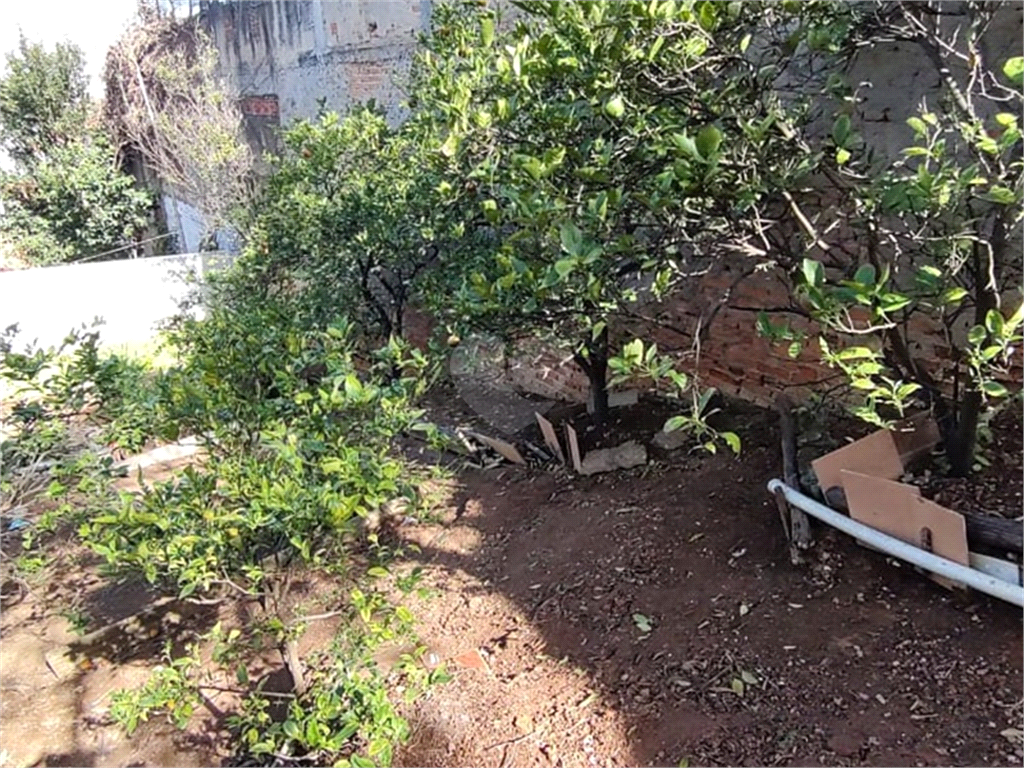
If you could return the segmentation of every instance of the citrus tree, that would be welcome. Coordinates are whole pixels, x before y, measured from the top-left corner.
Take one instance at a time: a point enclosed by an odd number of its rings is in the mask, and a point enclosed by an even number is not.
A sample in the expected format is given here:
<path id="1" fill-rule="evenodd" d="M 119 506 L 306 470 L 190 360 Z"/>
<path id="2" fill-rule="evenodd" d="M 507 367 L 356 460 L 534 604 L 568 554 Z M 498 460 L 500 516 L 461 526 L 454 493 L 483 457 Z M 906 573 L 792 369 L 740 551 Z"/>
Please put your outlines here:
<path id="1" fill-rule="evenodd" d="M 1001 381 L 1020 343 L 1024 315 L 1021 308 L 1022 135 L 1020 123 L 1024 61 L 1018 54 L 995 58 L 987 35 L 1006 20 L 997 4 L 968 1 L 952 16 L 940 4 L 896 2 L 839 7 L 848 23 L 834 27 L 822 38 L 845 66 L 855 61 L 860 50 L 897 39 L 915 46 L 943 86 L 940 91 L 907 119 L 909 141 L 898 158 L 887 158 L 854 132 L 848 110 L 855 97 L 853 87 L 840 88 L 840 110 L 826 143 L 830 202 L 847 226 L 826 234 L 808 228 L 806 243 L 811 251 L 800 265 L 796 282 L 797 296 L 822 329 L 820 344 L 825 362 L 838 367 L 861 398 L 854 412 L 871 422 L 885 427 L 914 403 L 924 403 L 937 418 L 951 472 L 963 476 L 972 470 L 979 421 L 1011 393 Z M 929 332 L 937 334 L 946 350 L 944 364 L 923 360 L 920 353 Z"/>
<path id="2" fill-rule="evenodd" d="M 543 335 L 569 347 L 590 381 L 597 421 L 607 418 L 608 361 L 613 351 L 609 324 L 647 297 L 667 295 L 682 280 L 728 254 L 767 257 L 768 205 L 814 165 L 814 157 L 796 151 L 794 128 L 804 114 L 797 102 L 783 103 L 772 87 L 789 60 L 784 48 L 768 44 L 770 29 L 799 23 L 803 5 L 671 2 L 516 3 L 512 20 L 477 4 L 438 8 L 432 34 L 413 69 L 414 119 L 437 127 L 444 139 L 438 151 L 448 162 L 447 180 L 436 188 L 441 200 L 461 200 L 468 228 L 489 233 L 459 265 L 465 280 L 454 304 L 445 296 L 449 317 L 511 336 L 526 333 Z"/>
<path id="3" fill-rule="evenodd" d="M 428 135 L 412 135 L 408 128 L 390 128 L 380 110 L 372 104 L 356 106 L 344 118 L 330 112 L 316 122 L 300 121 L 284 134 L 285 155 L 275 163 L 273 175 L 268 181 L 240 272 L 249 278 L 240 284 L 240 291 L 284 292 L 295 300 L 306 323 L 321 328 L 340 312 L 360 321 L 370 337 L 403 337 L 405 308 L 416 299 L 427 276 L 462 246 L 465 227 L 451 205 L 442 204 L 435 191 L 437 158 Z"/>

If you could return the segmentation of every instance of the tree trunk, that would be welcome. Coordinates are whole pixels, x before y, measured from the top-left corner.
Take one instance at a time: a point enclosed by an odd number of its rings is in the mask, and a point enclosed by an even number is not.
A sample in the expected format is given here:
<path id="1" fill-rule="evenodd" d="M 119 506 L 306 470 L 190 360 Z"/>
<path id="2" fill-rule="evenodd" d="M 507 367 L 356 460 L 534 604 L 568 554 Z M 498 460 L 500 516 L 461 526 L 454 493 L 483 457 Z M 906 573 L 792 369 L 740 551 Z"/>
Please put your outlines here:
<path id="1" fill-rule="evenodd" d="M 950 474 L 955 477 L 968 477 L 972 470 L 977 437 L 978 424 L 983 401 L 981 393 L 974 388 L 966 392 L 960 405 L 956 429 L 954 431 L 952 440 L 947 446 L 947 458 L 950 464 Z"/>
<path id="2" fill-rule="evenodd" d="M 586 354 L 576 353 L 573 358 L 584 371 L 588 377 L 591 398 L 593 403 L 593 420 L 595 424 L 602 428 L 607 422 L 609 414 L 607 380 L 608 344 L 608 332 L 606 326 L 596 338 L 592 338 L 585 343 Z"/>
<path id="3" fill-rule="evenodd" d="M 976 297 L 974 323 L 984 327 L 989 310 L 999 310 L 1000 301 L 998 286 L 1006 251 L 1006 228 L 1003 215 L 998 215 L 993 223 L 989 255 L 990 263 L 986 263 L 986 257 L 982 254 L 980 244 L 975 243 L 972 255 L 972 277 L 975 283 Z M 957 411 L 957 421 L 952 441 L 947 442 L 946 451 L 950 466 L 952 476 L 965 477 L 972 472 L 979 418 L 984 405 L 984 399 L 977 382 L 972 382 L 973 386 L 967 389 Z M 991 344 L 991 338 L 987 336 L 984 345 Z"/>

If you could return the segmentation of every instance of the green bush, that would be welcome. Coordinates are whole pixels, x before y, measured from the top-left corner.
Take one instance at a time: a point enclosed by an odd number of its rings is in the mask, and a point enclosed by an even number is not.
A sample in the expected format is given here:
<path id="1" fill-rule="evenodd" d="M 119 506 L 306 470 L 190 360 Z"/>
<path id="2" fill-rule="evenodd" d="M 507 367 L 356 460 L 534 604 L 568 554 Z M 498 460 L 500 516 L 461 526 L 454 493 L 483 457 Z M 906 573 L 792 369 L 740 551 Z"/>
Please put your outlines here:
<path id="1" fill-rule="evenodd" d="M 134 178 L 119 171 L 116 151 L 100 134 L 92 134 L 67 145 L 53 148 L 26 172 L 0 175 L 0 195 L 5 207 L 4 217 L 0 221 L 0 230 L 9 237 L 16 252 L 35 265 L 43 265 L 77 260 L 130 245 L 137 241 L 149 221 L 153 202 L 149 193 L 136 188 Z M 127 248 L 113 257 L 127 257 L 130 252 Z"/>

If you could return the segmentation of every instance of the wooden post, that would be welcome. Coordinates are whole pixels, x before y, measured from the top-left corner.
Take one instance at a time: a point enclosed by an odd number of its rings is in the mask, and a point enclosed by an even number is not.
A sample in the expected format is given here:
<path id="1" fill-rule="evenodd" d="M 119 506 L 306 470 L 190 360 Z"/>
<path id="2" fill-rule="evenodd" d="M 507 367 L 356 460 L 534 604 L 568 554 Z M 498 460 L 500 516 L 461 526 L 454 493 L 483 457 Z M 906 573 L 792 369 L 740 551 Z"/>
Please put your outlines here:
<path id="1" fill-rule="evenodd" d="M 802 491 L 797 460 L 797 445 L 795 421 L 792 412 L 794 406 L 790 398 L 783 393 L 776 398 L 775 404 L 780 416 L 781 448 L 782 452 L 784 481 L 786 485 L 798 491 Z M 809 519 L 803 511 L 787 503 L 780 490 L 776 496 L 790 548 L 791 562 L 796 565 L 805 561 L 800 551 L 809 548 L 812 543 Z"/>

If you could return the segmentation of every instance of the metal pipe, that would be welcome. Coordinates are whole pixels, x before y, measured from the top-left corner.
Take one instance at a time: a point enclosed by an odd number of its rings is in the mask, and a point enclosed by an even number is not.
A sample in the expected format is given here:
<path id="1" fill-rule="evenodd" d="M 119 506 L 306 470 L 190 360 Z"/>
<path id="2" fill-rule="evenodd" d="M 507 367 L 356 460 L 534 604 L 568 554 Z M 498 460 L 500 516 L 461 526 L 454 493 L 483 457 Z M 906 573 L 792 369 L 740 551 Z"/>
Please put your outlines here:
<path id="1" fill-rule="evenodd" d="M 965 584 L 970 587 L 1018 606 L 1024 607 L 1024 588 L 1012 584 L 921 549 L 854 520 L 800 493 L 776 478 L 768 482 L 768 490 L 773 493 L 781 489 L 787 501 L 812 516 L 882 551 L 940 576 Z"/>

